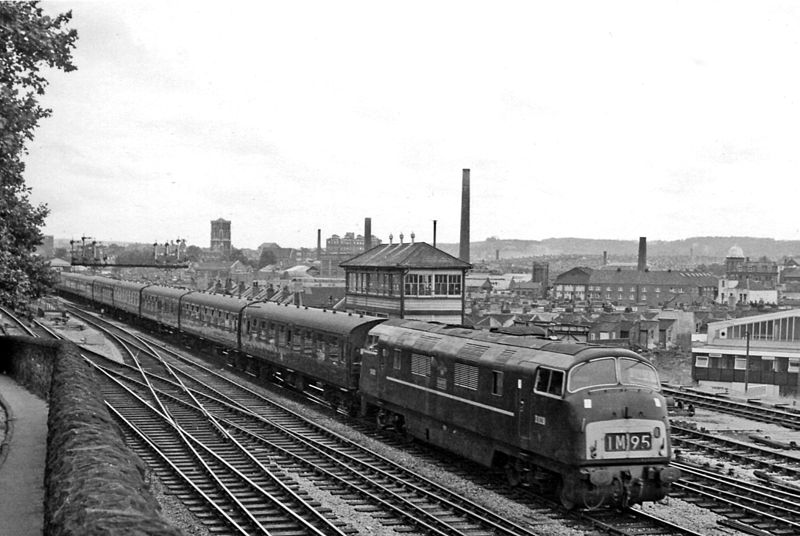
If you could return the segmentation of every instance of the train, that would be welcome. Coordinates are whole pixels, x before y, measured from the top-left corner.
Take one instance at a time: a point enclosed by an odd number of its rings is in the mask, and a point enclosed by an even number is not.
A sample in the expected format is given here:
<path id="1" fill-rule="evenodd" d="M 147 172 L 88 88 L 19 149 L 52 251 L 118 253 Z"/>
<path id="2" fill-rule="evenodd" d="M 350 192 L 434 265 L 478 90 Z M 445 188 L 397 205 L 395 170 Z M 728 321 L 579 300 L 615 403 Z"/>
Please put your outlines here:
<path id="1" fill-rule="evenodd" d="M 74 273 L 62 273 L 56 289 L 64 296 L 83 300 L 105 311 L 129 317 L 175 334 L 184 340 L 224 354 L 233 367 L 265 380 L 277 377 L 301 391 L 309 390 L 334 407 L 375 420 L 378 426 L 392 429 L 506 474 L 507 482 L 550 493 L 567 508 L 625 507 L 663 499 L 681 473 L 670 465 L 671 451 L 667 407 L 656 369 L 643 357 L 628 349 L 559 341 L 542 334 L 525 335 L 408 319 L 376 317 L 340 311 L 244 300 L 236 297 Z"/>

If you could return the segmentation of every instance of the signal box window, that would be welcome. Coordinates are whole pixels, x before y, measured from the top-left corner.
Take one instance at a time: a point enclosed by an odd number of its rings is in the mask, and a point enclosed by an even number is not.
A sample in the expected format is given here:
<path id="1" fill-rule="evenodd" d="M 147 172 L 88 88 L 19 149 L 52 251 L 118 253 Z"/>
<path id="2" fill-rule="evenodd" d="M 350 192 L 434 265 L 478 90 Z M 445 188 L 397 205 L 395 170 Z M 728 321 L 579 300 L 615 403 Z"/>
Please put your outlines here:
<path id="1" fill-rule="evenodd" d="M 537 376 L 534 390 L 538 393 L 551 395 L 559 397 L 563 395 L 564 377 L 564 372 L 561 371 L 543 368 L 539 368 L 537 371 Z"/>
<path id="2" fill-rule="evenodd" d="M 503 372 L 499 371 L 492 371 L 492 394 L 498 396 L 502 396 L 503 386 Z"/>

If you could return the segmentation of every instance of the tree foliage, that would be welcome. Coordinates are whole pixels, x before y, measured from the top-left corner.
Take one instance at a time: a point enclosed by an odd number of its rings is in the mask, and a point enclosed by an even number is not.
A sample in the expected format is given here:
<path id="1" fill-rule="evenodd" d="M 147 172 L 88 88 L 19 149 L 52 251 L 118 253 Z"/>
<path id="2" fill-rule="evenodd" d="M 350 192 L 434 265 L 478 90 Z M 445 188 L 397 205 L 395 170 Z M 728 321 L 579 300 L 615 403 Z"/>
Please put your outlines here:
<path id="1" fill-rule="evenodd" d="M 41 228 L 48 213 L 47 205 L 33 205 L 29 200 L 30 190 L 24 179 L 26 144 L 32 140 L 40 120 L 49 116 L 52 110 L 40 106 L 38 100 L 44 93 L 48 83 L 42 72 L 43 68 L 58 69 L 68 72 L 75 70 L 71 56 L 77 37 L 77 31 L 66 27 L 72 16 L 70 11 L 51 18 L 35 2 L 0 2 L 0 101 L 0 302 L 15 305 L 39 296 L 52 281 L 49 266 L 32 252 L 43 240 Z"/>
<path id="2" fill-rule="evenodd" d="M 258 269 L 265 267 L 263 266 L 273 265 L 277 262 L 275 253 L 271 250 L 263 249 L 260 256 L 258 264 Z"/>

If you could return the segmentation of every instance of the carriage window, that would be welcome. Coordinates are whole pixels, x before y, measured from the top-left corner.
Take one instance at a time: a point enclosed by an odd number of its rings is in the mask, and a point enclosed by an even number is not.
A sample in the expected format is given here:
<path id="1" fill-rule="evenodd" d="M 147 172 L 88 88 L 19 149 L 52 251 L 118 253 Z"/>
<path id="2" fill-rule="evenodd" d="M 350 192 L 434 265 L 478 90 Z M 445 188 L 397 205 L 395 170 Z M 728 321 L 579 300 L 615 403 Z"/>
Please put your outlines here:
<path id="1" fill-rule="evenodd" d="M 492 394 L 498 396 L 502 396 L 503 378 L 503 371 L 492 371 Z"/>
<path id="2" fill-rule="evenodd" d="M 393 369 L 396 370 L 401 370 L 401 350 L 399 349 L 395 349 L 393 353 Z"/>
<path id="3" fill-rule="evenodd" d="M 339 340 L 334 336 L 328 337 L 328 347 L 329 353 L 328 351 L 329 358 L 333 361 L 337 361 L 340 356 L 340 345 Z"/>
<path id="4" fill-rule="evenodd" d="M 539 393 L 548 394 L 556 396 L 563 396 L 564 371 L 541 368 L 537 369 L 537 376 L 534 390 Z"/>
<path id="5" fill-rule="evenodd" d="M 278 345 L 281 346 L 286 346 L 287 342 L 287 338 L 286 331 L 284 326 L 279 326 L 278 329 Z"/>
<path id="6" fill-rule="evenodd" d="M 303 353 L 307 355 L 312 355 L 314 348 L 314 344 L 313 333 L 308 330 L 304 332 L 305 336 L 303 343 Z"/>
<path id="7" fill-rule="evenodd" d="M 788 364 L 787 372 L 790 373 L 796 373 L 800 372 L 800 360 L 790 358 Z"/>
<path id="8" fill-rule="evenodd" d="M 708 368 L 709 357 L 707 356 L 698 355 L 697 357 L 696 355 L 695 367 L 698 368 Z"/>
<path id="9" fill-rule="evenodd" d="M 574 392 L 581 389 L 597 386 L 613 385 L 617 384 L 616 369 L 616 360 L 613 358 L 603 358 L 579 364 L 570 371 L 569 382 L 569 391 Z"/>
<path id="10" fill-rule="evenodd" d="M 656 370 L 652 367 L 643 362 L 627 358 L 619 358 L 620 382 L 627 385 L 636 385 L 648 387 L 655 389 L 660 389 L 660 384 Z"/>

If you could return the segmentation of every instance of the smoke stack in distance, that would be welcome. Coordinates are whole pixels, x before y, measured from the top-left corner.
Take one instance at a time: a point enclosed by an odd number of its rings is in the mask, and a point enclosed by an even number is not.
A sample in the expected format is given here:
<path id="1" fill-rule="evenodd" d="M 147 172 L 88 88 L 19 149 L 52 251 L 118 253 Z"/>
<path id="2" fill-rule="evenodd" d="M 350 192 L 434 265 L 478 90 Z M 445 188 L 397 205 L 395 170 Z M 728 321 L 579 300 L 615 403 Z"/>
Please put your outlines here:
<path id="1" fill-rule="evenodd" d="M 460 243 L 460 249 L 459 258 L 465 262 L 470 262 L 470 169 L 463 169 L 462 176 L 462 195 L 461 218 Z"/>
<path id="2" fill-rule="evenodd" d="M 368 251 L 371 247 L 371 238 L 372 234 L 371 229 L 371 218 L 367 217 L 365 219 L 364 242 L 364 251 Z"/>
<path id="3" fill-rule="evenodd" d="M 321 260 L 321 229 L 318 229 L 317 236 L 317 260 Z"/>
<path id="4" fill-rule="evenodd" d="M 638 257 L 637 270 L 643 272 L 646 270 L 647 266 L 646 237 L 639 237 L 639 244 Z"/>

